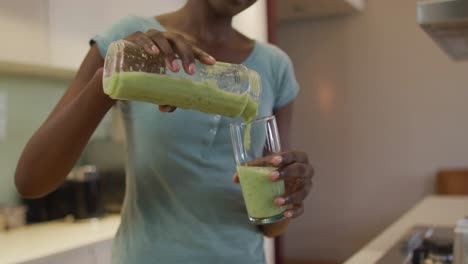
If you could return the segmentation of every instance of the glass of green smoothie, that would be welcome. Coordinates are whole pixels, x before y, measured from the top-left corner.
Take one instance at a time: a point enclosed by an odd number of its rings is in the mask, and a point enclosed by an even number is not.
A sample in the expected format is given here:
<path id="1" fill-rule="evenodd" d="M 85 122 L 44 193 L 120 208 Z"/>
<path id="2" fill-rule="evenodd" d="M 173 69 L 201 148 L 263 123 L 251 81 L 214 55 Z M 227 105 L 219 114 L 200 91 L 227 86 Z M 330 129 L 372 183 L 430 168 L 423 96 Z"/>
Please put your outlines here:
<path id="1" fill-rule="evenodd" d="M 277 169 L 266 163 L 267 157 L 275 154 L 281 152 L 280 140 L 275 117 L 271 116 L 259 119 L 248 122 L 231 124 L 230 129 L 235 161 L 242 191 L 250 222 L 254 224 L 264 224 L 276 222 L 284 219 L 283 213 L 287 206 L 277 206 L 274 202 L 274 198 L 285 193 L 285 186 L 283 181 L 272 182 L 269 178 L 269 174 Z"/>

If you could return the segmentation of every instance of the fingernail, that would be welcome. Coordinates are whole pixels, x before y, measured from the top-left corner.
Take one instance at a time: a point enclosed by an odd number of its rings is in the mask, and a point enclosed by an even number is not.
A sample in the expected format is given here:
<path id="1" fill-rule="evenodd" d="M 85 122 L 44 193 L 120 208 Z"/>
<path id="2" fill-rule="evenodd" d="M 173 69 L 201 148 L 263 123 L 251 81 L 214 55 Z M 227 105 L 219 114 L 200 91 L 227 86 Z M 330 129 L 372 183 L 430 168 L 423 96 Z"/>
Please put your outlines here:
<path id="1" fill-rule="evenodd" d="M 285 214 L 285 215 L 287 218 L 291 218 L 293 216 L 293 212 L 291 211 L 287 211 Z"/>
<path id="2" fill-rule="evenodd" d="M 159 106 L 160 111 L 163 112 L 168 112 L 169 111 L 169 107 L 167 106 Z"/>
<path id="3" fill-rule="evenodd" d="M 216 61 L 212 56 L 208 55 L 207 56 L 211 61 L 216 62 Z"/>
<path id="4" fill-rule="evenodd" d="M 282 157 L 280 156 L 275 156 L 272 160 L 273 165 L 279 165 L 282 161 Z"/>
<path id="5" fill-rule="evenodd" d="M 274 171 L 270 173 L 270 178 L 272 181 L 276 181 L 280 176 L 280 173 L 278 171 Z"/>
<path id="6" fill-rule="evenodd" d="M 172 67 L 174 71 L 178 71 L 179 69 L 179 62 L 178 64 L 177 60 L 173 60 L 172 65 Z"/>
<path id="7" fill-rule="evenodd" d="M 282 197 L 277 197 L 279 198 L 275 198 L 275 204 L 280 205 L 278 206 L 284 205 L 285 201 L 286 200 Z"/>
<path id="8" fill-rule="evenodd" d="M 190 74 L 194 74 L 195 72 L 195 64 L 193 63 L 192 62 L 189 66 L 189 70 Z"/>
<path id="9" fill-rule="evenodd" d="M 151 50 L 155 52 L 157 55 L 159 52 L 159 50 L 154 44 L 151 48 Z"/>

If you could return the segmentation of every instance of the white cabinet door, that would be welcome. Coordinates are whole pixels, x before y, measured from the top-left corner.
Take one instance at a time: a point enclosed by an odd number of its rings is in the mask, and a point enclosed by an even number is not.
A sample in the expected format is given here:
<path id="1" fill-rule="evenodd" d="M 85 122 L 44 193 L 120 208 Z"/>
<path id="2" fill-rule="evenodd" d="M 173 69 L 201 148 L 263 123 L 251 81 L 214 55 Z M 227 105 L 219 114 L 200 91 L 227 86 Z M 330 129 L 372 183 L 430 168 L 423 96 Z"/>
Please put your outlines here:
<path id="1" fill-rule="evenodd" d="M 4 60 L 25 63 L 32 63 L 45 64 L 49 62 L 48 15 L 48 0 L 16 0 L 14 1 L 0 1 L 0 31 L 2 35 L 1 39 L 0 60 Z"/>
<path id="2" fill-rule="evenodd" d="M 94 247 L 88 246 L 76 249 L 56 254 L 41 258 L 36 260 L 25 262 L 22 264 L 65 264 L 63 263 L 70 264 L 99 264 L 95 260 L 93 248 Z"/>
<path id="3" fill-rule="evenodd" d="M 111 256 L 112 240 L 108 240 L 106 241 L 100 242 L 95 244 L 93 248 L 94 262 L 94 263 L 99 264 L 110 264 L 111 262 Z"/>
<path id="4" fill-rule="evenodd" d="M 111 264 L 111 255 L 112 239 L 110 239 L 79 248 L 47 256 L 48 257 L 39 258 L 35 260 L 24 262 L 22 264 L 84 264 Z"/>

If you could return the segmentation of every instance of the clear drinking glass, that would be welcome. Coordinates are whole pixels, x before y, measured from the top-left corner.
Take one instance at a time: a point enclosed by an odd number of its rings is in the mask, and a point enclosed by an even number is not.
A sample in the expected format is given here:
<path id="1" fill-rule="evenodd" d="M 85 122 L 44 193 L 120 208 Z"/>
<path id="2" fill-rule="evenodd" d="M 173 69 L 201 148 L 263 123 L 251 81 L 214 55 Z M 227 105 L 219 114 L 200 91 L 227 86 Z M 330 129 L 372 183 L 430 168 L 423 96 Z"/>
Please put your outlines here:
<path id="1" fill-rule="evenodd" d="M 280 140 L 275 117 L 270 116 L 265 118 L 257 119 L 249 123 L 241 123 L 231 124 L 230 128 L 235 160 L 243 195 L 247 210 L 250 222 L 254 224 L 264 224 L 276 222 L 284 219 L 284 212 L 287 206 L 277 206 L 274 202 L 274 198 L 285 193 L 285 186 L 283 180 L 274 182 L 270 181 L 268 175 L 272 172 L 277 169 L 264 163 L 266 157 L 281 152 Z"/>

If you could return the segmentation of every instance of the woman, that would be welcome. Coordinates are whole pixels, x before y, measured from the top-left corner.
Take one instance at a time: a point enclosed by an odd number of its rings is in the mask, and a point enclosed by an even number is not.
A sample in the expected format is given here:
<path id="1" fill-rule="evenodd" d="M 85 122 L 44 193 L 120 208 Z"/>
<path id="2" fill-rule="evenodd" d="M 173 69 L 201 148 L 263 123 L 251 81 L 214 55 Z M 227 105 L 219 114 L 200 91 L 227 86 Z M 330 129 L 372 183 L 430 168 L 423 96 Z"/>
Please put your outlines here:
<path id="1" fill-rule="evenodd" d="M 239 185 L 230 182 L 235 170 L 227 126 L 233 119 L 187 110 L 176 110 L 170 106 L 160 106 L 157 112 L 152 104 L 137 102 L 119 102 L 125 119 L 128 144 L 126 195 L 122 212 L 122 222 L 113 244 L 113 263 L 264 263 L 262 234 L 275 237 L 285 231 L 288 221 L 257 227 L 249 224 Z M 206 64 L 214 64 L 216 60 L 242 64 L 259 72 L 262 78 L 262 96 L 258 116 L 276 115 L 283 141 L 286 146 L 293 101 L 298 89 L 289 58 L 276 47 L 255 42 L 233 29 L 231 25 L 232 17 L 253 4 L 256 0 L 189 0 L 180 10 L 156 17 L 129 16 L 121 20 L 105 32 L 93 38 L 90 49 L 72 83 L 48 118 L 28 142 L 18 163 L 15 180 L 19 192 L 26 197 L 36 197 L 46 194 L 61 184 L 77 160 L 90 137 L 105 114 L 116 102 L 102 92 L 102 76 L 103 58 L 111 41 L 123 38 L 142 46 L 150 53 L 165 55 L 167 67 L 174 71 L 183 70 L 190 74 L 195 72 L 194 59 Z M 270 164 L 279 168 L 269 176 L 271 180 L 286 180 L 287 193 L 274 201 L 278 206 L 286 204 L 291 207 L 284 214 L 290 219 L 303 213 L 303 201 L 311 187 L 312 168 L 303 152 L 286 152 L 270 158 Z M 183 65 L 177 64 L 176 55 L 183 61 Z"/>

